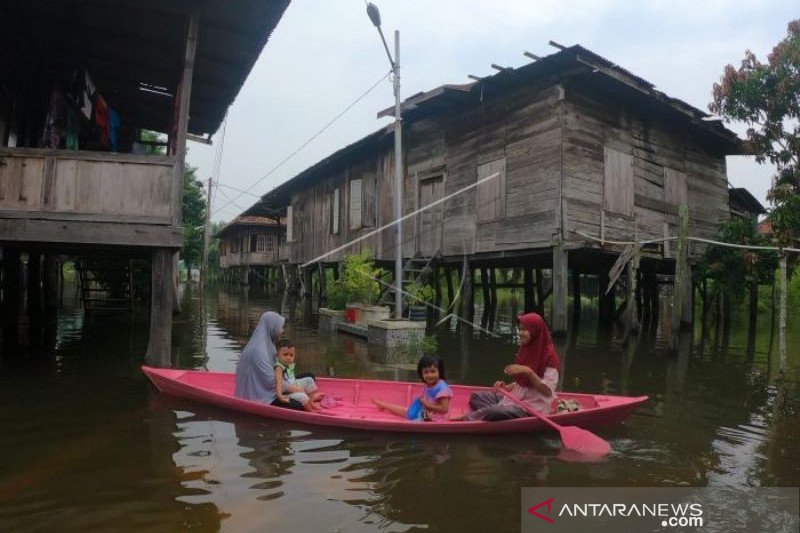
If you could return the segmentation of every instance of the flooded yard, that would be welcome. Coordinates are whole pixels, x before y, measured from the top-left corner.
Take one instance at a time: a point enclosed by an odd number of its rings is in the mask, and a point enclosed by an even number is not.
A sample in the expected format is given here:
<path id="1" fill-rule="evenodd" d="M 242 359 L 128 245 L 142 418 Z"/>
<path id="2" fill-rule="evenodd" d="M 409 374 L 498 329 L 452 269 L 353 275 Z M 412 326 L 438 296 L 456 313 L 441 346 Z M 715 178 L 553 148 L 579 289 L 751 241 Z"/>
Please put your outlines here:
<path id="1" fill-rule="evenodd" d="M 789 323 L 789 365 L 785 379 L 778 379 L 777 338 L 769 353 L 770 315 L 761 316 L 754 352 L 747 349 L 746 315 L 735 322 L 727 347 L 715 333 L 687 335 L 675 356 L 667 351 L 665 326 L 640 336 L 636 343 L 623 344 L 613 331 L 599 327 L 590 307 L 573 334 L 557 343 L 564 365 L 563 390 L 649 396 L 650 400 L 621 427 L 596 432 L 612 444 L 612 455 L 598 464 L 560 461 L 557 435 L 437 436 L 365 432 L 284 423 L 216 409 L 158 394 L 139 371 L 147 341 L 148 315 L 84 317 L 78 309 L 64 310 L 59 318 L 55 346 L 43 351 L 29 346 L 5 355 L 0 367 L 2 437 L 0 449 L 0 531 L 376 531 L 498 531 L 519 529 L 519 488 L 534 486 L 797 486 L 800 482 L 798 359 L 792 349 L 799 342 L 797 321 Z M 416 355 L 394 355 L 351 336 L 316 332 L 314 316 L 271 296 L 215 288 L 203 299 L 189 286 L 174 327 L 173 354 L 176 367 L 233 372 L 239 352 L 260 314 L 267 309 L 283 311 L 289 319 L 287 330 L 298 346 L 298 368 L 326 376 L 414 380 Z M 515 352 L 511 309 L 501 307 L 497 320 L 498 337 L 444 328 L 436 334 L 451 383 L 491 384 Z"/>

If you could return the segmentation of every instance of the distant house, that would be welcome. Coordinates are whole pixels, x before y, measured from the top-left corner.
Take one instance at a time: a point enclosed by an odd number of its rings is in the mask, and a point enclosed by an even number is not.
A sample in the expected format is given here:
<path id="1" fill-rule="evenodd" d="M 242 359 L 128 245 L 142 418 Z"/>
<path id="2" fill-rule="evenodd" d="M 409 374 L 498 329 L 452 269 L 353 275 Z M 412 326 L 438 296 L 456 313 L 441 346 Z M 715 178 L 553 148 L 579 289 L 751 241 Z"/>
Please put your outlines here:
<path id="1" fill-rule="evenodd" d="M 474 83 L 444 86 L 409 97 L 403 104 L 404 181 L 403 214 L 410 213 L 452 193 L 456 196 L 403 222 L 404 256 L 434 257 L 440 266 L 490 267 L 552 268 L 554 305 L 553 326 L 557 331 L 566 327 L 567 272 L 606 276 L 615 256 L 604 242 L 658 239 L 676 235 L 678 206 L 689 206 L 691 236 L 715 237 L 718 224 L 730 216 L 725 156 L 743 153 L 739 138 L 702 111 L 660 92 L 650 83 L 581 46 L 573 46 L 516 69 L 506 69 Z M 393 220 L 393 129 L 390 125 L 342 149 L 304 171 L 267 194 L 244 214 L 281 210 L 287 217 L 287 260 L 297 265 L 321 256 Z M 361 248 L 373 249 L 379 261 L 390 262 L 394 257 L 394 231 L 385 231 L 322 259 L 330 264 Z M 672 257 L 675 243 L 662 246 L 641 264 L 644 274 L 660 268 L 658 261 Z M 493 175 L 497 177 L 459 194 L 480 179 Z M 702 254 L 703 246 L 691 246 L 692 255 Z M 389 117 L 393 108 L 378 114 Z"/>
<path id="2" fill-rule="evenodd" d="M 247 284 L 257 284 L 268 279 L 280 265 L 286 250 L 286 230 L 285 219 L 254 216 L 239 216 L 214 235 L 220 240 L 219 247 L 220 265 L 223 280 Z"/>
<path id="3" fill-rule="evenodd" d="M 768 213 L 763 205 L 745 188 L 731 188 L 728 192 L 731 217 L 736 217 L 751 220 L 756 224 L 758 216 Z"/>

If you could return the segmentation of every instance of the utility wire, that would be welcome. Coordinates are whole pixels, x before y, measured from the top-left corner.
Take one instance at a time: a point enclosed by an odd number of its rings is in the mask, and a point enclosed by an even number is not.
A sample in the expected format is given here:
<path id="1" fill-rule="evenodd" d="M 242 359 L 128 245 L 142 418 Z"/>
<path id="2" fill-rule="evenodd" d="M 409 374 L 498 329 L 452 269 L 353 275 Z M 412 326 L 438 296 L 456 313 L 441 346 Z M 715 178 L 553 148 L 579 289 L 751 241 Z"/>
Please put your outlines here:
<path id="1" fill-rule="evenodd" d="M 392 74 L 390 70 L 380 78 L 376 82 L 332 119 L 321 129 L 307 140 L 260 178 L 250 185 L 247 190 L 251 190 L 265 179 L 271 175 L 309 144 L 313 141 L 325 131 L 354 106 L 376 88 L 382 82 Z M 243 193 L 239 193 L 239 195 L 221 207 L 214 211 L 215 214 L 225 208 L 232 204 L 241 197 Z"/>

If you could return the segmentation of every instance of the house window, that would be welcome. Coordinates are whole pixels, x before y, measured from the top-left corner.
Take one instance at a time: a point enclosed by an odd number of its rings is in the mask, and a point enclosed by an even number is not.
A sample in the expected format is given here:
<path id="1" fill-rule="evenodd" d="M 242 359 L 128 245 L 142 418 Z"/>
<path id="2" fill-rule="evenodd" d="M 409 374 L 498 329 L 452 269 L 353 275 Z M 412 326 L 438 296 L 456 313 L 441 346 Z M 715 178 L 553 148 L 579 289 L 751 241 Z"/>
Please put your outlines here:
<path id="1" fill-rule="evenodd" d="M 362 179 L 355 179 L 350 181 L 349 208 L 349 229 L 358 229 L 362 227 Z"/>
<path id="2" fill-rule="evenodd" d="M 294 222 L 293 215 L 293 206 L 289 205 L 291 206 L 287 206 L 286 229 L 286 238 L 287 242 L 294 242 L 293 231 Z"/>
<path id="3" fill-rule="evenodd" d="M 506 162 L 505 157 L 482 164 L 478 166 L 478 181 L 491 176 L 495 175 L 495 177 L 491 178 L 477 186 L 477 216 L 479 222 L 483 222 L 497 220 L 505 218 L 505 173 Z"/>
<path id="4" fill-rule="evenodd" d="M 265 235 L 257 235 L 256 238 L 256 252 L 260 252 L 262 253 L 266 251 L 266 244 L 267 236 Z"/>
<path id="5" fill-rule="evenodd" d="M 625 215 L 632 216 L 634 212 L 634 201 L 633 156 L 605 146 L 604 155 L 604 208 L 609 211 Z"/>
<path id="6" fill-rule="evenodd" d="M 340 208 L 340 191 L 337 187 L 333 192 L 331 196 L 330 213 L 330 228 L 331 234 L 339 234 Z"/>

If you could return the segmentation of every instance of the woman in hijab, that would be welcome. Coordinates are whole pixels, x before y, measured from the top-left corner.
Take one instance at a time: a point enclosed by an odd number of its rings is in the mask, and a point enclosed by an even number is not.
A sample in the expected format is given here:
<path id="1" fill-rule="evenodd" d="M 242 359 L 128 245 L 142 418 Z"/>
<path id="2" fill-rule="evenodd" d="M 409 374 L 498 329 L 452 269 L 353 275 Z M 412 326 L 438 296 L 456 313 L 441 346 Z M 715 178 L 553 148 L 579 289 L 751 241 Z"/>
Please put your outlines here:
<path id="1" fill-rule="evenodd" d="M 509 384 L 498 380 L 494 385 L 495 389 L 503 388 L 514 396 L 534 409 L 545 414 L 550 414 L 552 402 L 556 397 L 555 391 L 559 376 L 560 363 L 549 331 L 542 317 L 534 312 L 519 317 L 518 324 L 520 346 L 513 364 L 505 366 L 504 373 L 514 379 Z M 498 392 L 482 391 L 470 395 L 470 412 L 459 419 L 463 420 L 481 420 L 494 421 L 529 416 L 524 409 Z"/>
<path id="2" fill-rule="evenodd" d="M 280 314 L 268 310 L 260 318 L 257 325 L 241 355 L 236 367 L 235 393 L 236 397 L 299 410 L 303 410 L 302 403 L 290 399 L 289 403 L 284 403 L 278 400 L 275 389 L 275 379 L 274 370 L 277 352 L 275 344 L 282 334 L 285 320 Z"/>

